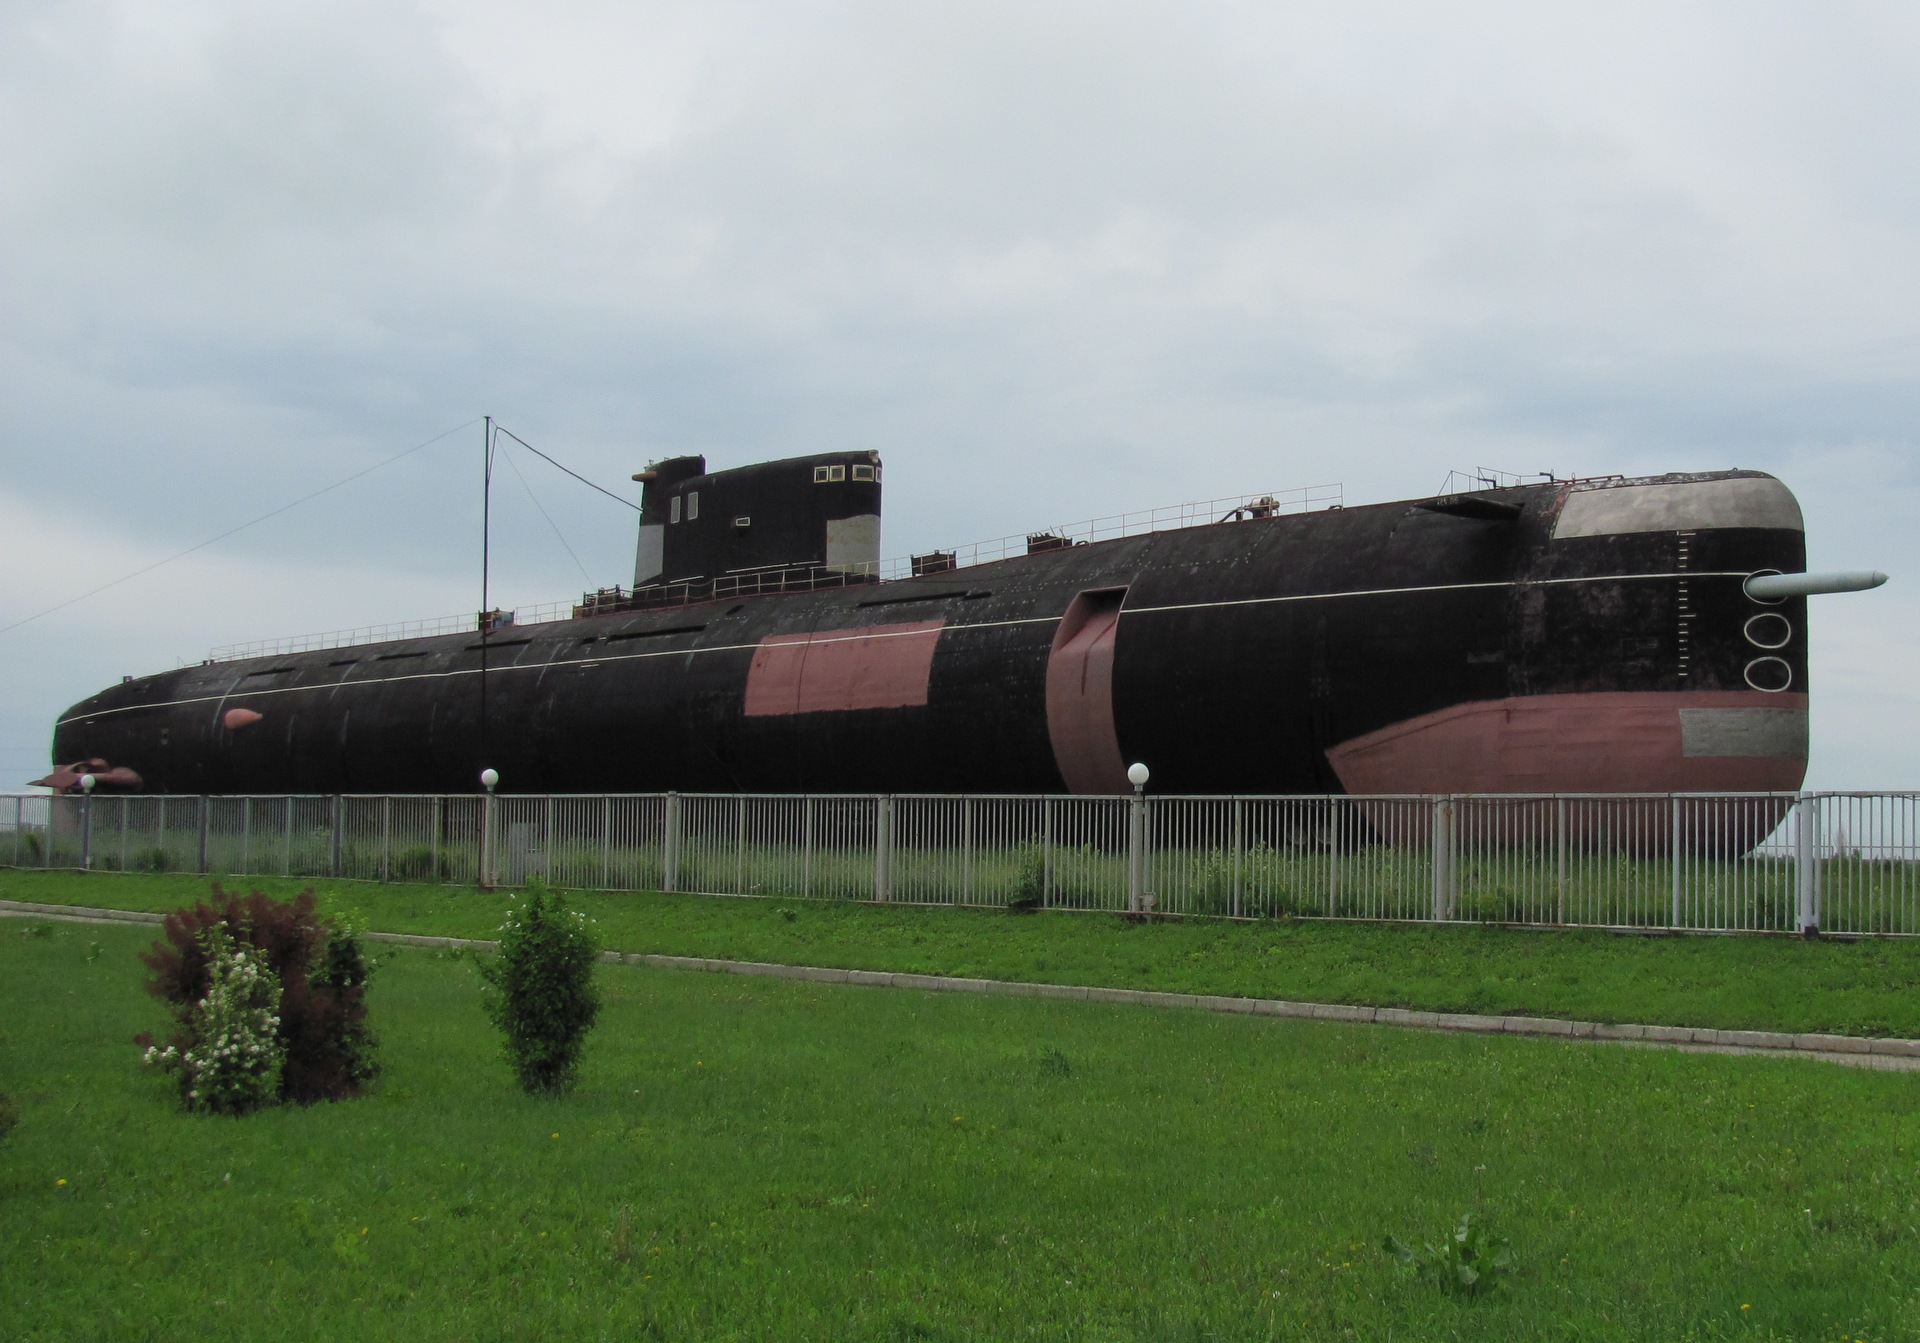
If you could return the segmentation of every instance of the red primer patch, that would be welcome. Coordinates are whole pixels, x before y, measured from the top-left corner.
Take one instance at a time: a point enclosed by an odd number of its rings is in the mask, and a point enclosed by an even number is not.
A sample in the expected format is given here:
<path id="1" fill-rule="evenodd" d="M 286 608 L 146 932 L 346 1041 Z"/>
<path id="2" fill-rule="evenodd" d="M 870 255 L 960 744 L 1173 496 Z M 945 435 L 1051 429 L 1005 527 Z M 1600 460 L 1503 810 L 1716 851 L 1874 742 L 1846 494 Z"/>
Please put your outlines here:
<path id="1" fill-rule="evenodd" d="M 1047 726 L 1056 763 L 1069 790 L 1077 794 L 1124 794 L 1130 790 L 1113 712 L 1112 679 L 1117 622 L 1126 589 L 1081 592 L 1073 600 L 1058 626 L 1047 666 L 1046 695 Z"/>
<path id="2" fill-rule="evenodd" d="M 747 679 L 743 714 L 748 717 L 918 706 L 927 704 L 932 659 L 944 620 L 767 636 L 758 644 Z"/>
<path id="3" fill-rule="evenodd" d="M 1806 710 L 1806 695 L 1739 691 L 1567 693 L 1465 703 L 1407 720 L 1343 742 L 1326 752 L 1346 791 L 1356 794 L 1441 793 L 1623 793 L 1793 791 L 1801 787 L 1807 763 L 1803 757 L 1687 756 L 1679 711 L 1688 708 L 1762 708 Z"/>

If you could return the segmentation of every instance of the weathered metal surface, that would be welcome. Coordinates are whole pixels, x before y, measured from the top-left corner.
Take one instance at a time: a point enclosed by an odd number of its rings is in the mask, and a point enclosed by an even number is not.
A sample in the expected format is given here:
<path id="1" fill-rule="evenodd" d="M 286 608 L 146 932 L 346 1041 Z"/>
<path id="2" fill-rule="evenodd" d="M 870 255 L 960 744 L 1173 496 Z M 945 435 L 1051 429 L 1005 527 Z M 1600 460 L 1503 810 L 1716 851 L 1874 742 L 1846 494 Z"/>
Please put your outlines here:
<path id="1" fill-rule="evenodd" d="M 134 771 L 156 792 L 469 791 L 483 765 L 499 769 L 505 791 L 1050 791 L 1115 785 L 1064 771 L 1049 690 L 1060 624 L 1081 594 L 1125 589 L 1110 632 L 1111 729 L 1121 759 L 1149 763 L 1156 793 L 1338 791 L 1342 746 L 1471 705 L 1550 706 L 1540 697 L 1575 697 L 1599 714 L 1557 748 L 1547 730 L 1505 767 L 1475 746 L 1425 756 L 1419 783 L 1370 777 L 1369 788 L 1557 792 L 1582 787 L 1613 703 L 1622 727 L 1658 719 L 1673 740 L 1633 787 L 1724 789 L 1755 787 L 1759 759 L 1772 789 L 1799 785 L 1799 757 L 1687 754 L 1679 715 L 1685 707 L 1806 707 L 1805 599 L 1754 602 L 1741 586 L 1756 570 L 1800 571 L 1805 549 L 1784 486 L 1756 472 L 1488 489 L 1475 496 L 1519 510 L 1480 518 L 1432 511 L 1424 500 L 1235 520 L 1057 549 L 901 580 L 595 615 L 552 624 L 185 668 L 110 687 L 72 708 L 55 727 L 55 759 L 100 758 Z M 934 627 L 922 699 L 748 712 L 755 657 L 827 632 L 852 639 L 906 623 Z M 1659 509 L 1585 501 L 1596 491 L 1654 488 Z M 1768 624 L 1759 646 L 1745 632 L 1759 612 L 1778 614 L 1786 630 Z M 235 707 L 264 716 L 244 732 L 224 726 Z M 1558 520 L 1575 501 L 1581 524 L 1556 536 Z M 1750 519 L 1734 506 L 1743 497 L 1763 501 Z M 1685 505 L 1696 486 L 1704 503 L 1696 518 Z"/>

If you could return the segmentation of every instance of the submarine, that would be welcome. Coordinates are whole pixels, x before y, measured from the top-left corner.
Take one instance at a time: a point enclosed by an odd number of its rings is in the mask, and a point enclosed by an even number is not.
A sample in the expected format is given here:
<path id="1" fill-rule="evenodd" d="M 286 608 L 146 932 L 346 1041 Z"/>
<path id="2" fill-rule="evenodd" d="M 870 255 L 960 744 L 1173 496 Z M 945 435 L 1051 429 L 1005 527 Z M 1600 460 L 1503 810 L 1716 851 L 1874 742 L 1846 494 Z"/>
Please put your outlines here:
<path id="1" fill-rule="evenodd" d="M 709 472 L 704 457 L 673 457 L 644 470 L 634 585 L 586 595 L 569 618 L 520 626 L 491 611 L 463 633 L 220 661 L 125 680 L 79 702 L 56 721 L 47 787 L 184 794 L 458 793 L 476 791 L 486 769 L 511 793 L 1125 793 L 1130 762 L 1148 763 L 1155 792 L 1194 795 L 1792 791 L 1802 785 L 1808 758 L 1808 597 L 1884 582 L 1881 574 L 1806 574 L 1803 514 L 1783 482 L 1753 470 L 1539 481 L 1387 503 L 1286 512 L 1263 499 L 1195 524 L 1089 542 L 1035 533 L 1020 554 L 967 565 L 952 551 L 913 556 L 910 574 L 880 578 L 881 458 L 868 451 L 821 454 Z"/>

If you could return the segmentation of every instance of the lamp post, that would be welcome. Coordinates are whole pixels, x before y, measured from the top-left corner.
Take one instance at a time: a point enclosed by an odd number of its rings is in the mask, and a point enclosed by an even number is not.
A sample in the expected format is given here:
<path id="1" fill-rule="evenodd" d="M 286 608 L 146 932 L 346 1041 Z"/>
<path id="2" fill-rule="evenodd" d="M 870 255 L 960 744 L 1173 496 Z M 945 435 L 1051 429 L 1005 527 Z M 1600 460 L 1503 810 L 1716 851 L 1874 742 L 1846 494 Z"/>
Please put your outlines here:
<path id="1" fill-rule="evenodd" d="M 90 870 L 91 826 L 91 795 L 98 782 L 92 773 L 81 775 L 79 782 L 82 791 L 81 824 L 81 836 L 82 846 L 80 867 L 84 871 Z"/>
<path id="2" fill-rule="evenodd" d="M 489 766 L 480 772 L 479 779 L 484 789 L 479 883 L 482 889 L 492 890 L 496 884 L 495 856 L 496 810 L 495 789 L 499 781 L 499 773 Z"/>
<path id="3" fill-rule="evenodd" d="M 1148 766 L 1137 761 L 1127 768 L 1127 778 L 1134 788 L 1130 803 L 1128 912 L 1135 914 L 1145 913 L 1147 907 L 1146 884 L 1146 836 L 1144 790 L 1150 776 Z"/>

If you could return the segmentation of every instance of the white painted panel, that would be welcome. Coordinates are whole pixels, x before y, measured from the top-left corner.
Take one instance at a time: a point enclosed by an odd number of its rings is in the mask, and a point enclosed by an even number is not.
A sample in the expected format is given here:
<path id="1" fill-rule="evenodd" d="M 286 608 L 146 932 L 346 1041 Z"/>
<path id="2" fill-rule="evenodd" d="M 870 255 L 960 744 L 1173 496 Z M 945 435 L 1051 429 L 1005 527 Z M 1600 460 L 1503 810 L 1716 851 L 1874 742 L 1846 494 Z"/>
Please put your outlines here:
<path id="1" fill-rule="evenodd" d="M 1809 715 L 1805 710 L 1762 708 L 1696 708 L 1680 710 L 1684 756 L 1693 757 L 1783 757 L 1806 758 L 1809 751 Z"/>
<path id="2" fill-rule="evenodd" d="M 635 587 L 643 586 L 658 579 L 662 573 L 664 565 L 664 524 L 641 524 L 639 531 L 634 582 Z"/>
<path id="3" fill-rule="evenodd" d="M 1714 480 L 1576 489 L 1567 499 L 1554 530 L 1554 539 L 1666 531 L 1753 528 L 1804 530 L 1802 514 L 1794 495 L 1778 480 L 1764 476 Z"/>
<path id="4" fill-rule="evenodd" d="M 826 545 L 825 564 L 828 569 L 847 571 L 878 566 L 881 518 L 876 513 L 829 520 L 826 525 Z"/>

